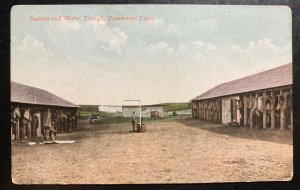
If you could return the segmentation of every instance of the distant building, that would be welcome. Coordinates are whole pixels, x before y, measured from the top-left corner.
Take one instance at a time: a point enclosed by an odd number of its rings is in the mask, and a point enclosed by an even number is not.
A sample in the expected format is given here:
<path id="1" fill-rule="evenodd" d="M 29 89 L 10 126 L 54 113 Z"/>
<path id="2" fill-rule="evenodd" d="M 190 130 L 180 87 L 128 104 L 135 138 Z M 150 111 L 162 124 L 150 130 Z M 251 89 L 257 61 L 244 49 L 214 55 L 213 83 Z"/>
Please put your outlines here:
<path id="1" fill-rule="evenodd" d="M 77 128 L 77 110 L 78 106 L 51 93 L 47 91 L 29 86 L 21 84 L 15 82 L 11 82 L 11 132 L 12 140 L 24 140 L 28 138 L 34 137 L 38 137 L 42 135 L 44 126 L 50 125 L 52 123 L 55 125 L 55 129 L 59 132 L 71 131 L 73 129 Z"/>
<path id="2" fill-rule="evenodd" d="M 141 116 L 145 118 L 150 118 L 151 116 L 151 112 L 154 113 L 152 112 L 158 113 L 160 117 L 164 117 L 165 115 L 165 107 L 162 105 L 142 105 L 141 109 L 142 111 Z M 128 105 L 126 106 L 122 106 L 122 111 L 123 117 L 131 117 L 133 112 L 135 112 L 138 117 L 139 115 L 140 110 L 139 106 L 132 106 Z"/>
<path id="3" fill-rule="evenodd" d="M 114 113 L 121 113 L 122 111 L 122 106 L 110 105 L 100 105 L 99 107 L 99 111 L 103 112 Z"/>
<path id="4" fill-rule="evenodd" d="M 269 128 L 273 129 L 278 128 L 283 129 L 288 128 L 292 129 L 293 120 L 292 97 L 292 63 L 285 65 L 229 82 L 221 84 L 211 89 L 192 99 L 192 113 L 193 117 L 225 124 L 236 122 L 238 125 L 253 128 L 254 126 L 262 128 Z"/>

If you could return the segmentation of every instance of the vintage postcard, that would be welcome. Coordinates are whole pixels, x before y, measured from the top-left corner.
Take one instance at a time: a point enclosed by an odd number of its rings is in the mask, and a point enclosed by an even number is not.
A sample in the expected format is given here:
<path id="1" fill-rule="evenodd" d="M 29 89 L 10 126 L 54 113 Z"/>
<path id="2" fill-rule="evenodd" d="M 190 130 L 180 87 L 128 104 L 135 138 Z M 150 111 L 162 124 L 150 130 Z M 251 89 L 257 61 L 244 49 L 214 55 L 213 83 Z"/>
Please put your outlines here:
<path id="1" fill-rule="evenodd" d="M 12 179 L 14 184 L 142 184 L 247 182 L 268 181 L 290 181 L 293 176 L 292 41 L 292 27 L 291 10 L 286 6 L 170 5 L 17 5 L 11 9 L 11 141 Z"/>

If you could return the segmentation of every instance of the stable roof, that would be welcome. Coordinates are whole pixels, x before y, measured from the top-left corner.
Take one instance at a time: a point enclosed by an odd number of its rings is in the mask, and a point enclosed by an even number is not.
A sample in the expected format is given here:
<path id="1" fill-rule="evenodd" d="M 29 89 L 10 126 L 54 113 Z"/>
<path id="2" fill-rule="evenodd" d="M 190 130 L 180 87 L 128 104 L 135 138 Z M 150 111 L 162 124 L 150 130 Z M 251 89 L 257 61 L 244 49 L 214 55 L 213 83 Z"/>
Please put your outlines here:
<path id="1" fill-rule="evenodd" d="M 80 107 L 76 105 L 53 94 L 45 90 L 29 86 L 14 82 L 11 82 L 11 102 L 20 103 L 30 104 L 41 105 L 57 106 L 64 107 Z"/>
<path id="2" fill-rule="evenodd" d="M 245 77 L 232 81 L 221 84 L 207 91 L 191 100 L 193 101 L 212 98 L 224 96 L 237 94 L 255 91 L 283 86 L 292 85 L 292 62 L 278 67 Z"/>

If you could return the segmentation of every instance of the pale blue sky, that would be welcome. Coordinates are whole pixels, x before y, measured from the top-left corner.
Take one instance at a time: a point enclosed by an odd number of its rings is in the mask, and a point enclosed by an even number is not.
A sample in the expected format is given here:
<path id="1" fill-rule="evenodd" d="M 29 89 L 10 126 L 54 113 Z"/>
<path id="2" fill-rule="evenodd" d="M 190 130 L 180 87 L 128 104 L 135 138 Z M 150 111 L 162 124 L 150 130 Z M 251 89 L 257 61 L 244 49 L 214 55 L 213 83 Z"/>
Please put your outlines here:
<path id="1" fill-rule="evenodd" d="M 189 100 L 218 84 L 291 62 L 292 58 L 291 41 L 291 13 L 289 8 L 284 6 L 215 6 L 193 5 L 67 5 L 62 6 L 14 6 L 11 12 L 11 45 L 12 49 L 11 60 L 11 80 L 45 89 L 77 104 L 124 104 L 123 99 L 141 99 L 145 104 L 168 102 L 180 102 Z M 65 21 L 33 22 L 29 20 L 30 16 L 40 17 L 69 16 L 81 17 L 81 21 Z M 107 21 L 108 16 L 148 16 L 155 17 L 155 21 Z M 83 16 L 104 16 L 105 21 L 85 21 Z"/>

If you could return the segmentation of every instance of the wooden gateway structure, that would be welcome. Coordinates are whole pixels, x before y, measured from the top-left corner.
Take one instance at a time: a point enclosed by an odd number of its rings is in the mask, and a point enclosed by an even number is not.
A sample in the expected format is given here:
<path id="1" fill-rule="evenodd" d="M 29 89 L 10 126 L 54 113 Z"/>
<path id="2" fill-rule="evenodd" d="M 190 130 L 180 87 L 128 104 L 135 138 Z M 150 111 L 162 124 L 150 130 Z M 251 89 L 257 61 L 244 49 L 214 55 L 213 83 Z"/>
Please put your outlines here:
<path id="1" fill-rule="evenodd" d="M 197 118 L 210 121 L 226 124 L 231 123 L 235 123 L 241 126 L 245 126 L 251 128 L 255 127 L 272 129 L 279 128 L 283 130 L 288 128 L 292 130 L 293 126 L 292 91 L 292 63 L 290 63 L 285 65 L 229 82 L 224 83 L 217 86 L 192 99 L 192 112 L 193 118 Z"/>
<path id="2" fill-rule="evenodd" d="M 47 91 L 29 86 L 21 84 L 15 82 L 11 82 L 11 136 L 12 140 L 25 140 L 34 137 L 40 137 L 43 135 L 44 127 L 50 125 L 54 126 L 55 130 L 58 132 L 65 132 L 77 128 L 77 110 L 78 106 L 63 99 Z"/>

